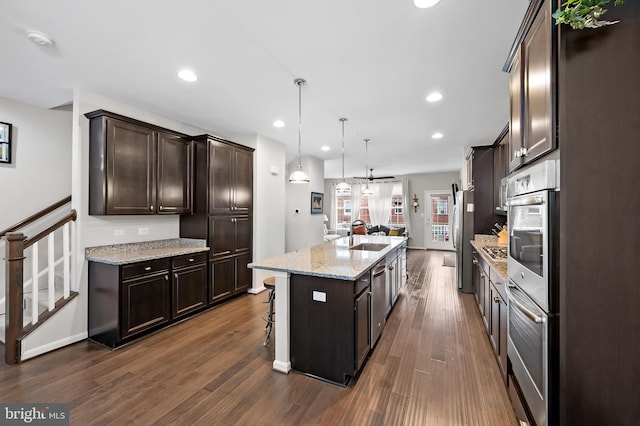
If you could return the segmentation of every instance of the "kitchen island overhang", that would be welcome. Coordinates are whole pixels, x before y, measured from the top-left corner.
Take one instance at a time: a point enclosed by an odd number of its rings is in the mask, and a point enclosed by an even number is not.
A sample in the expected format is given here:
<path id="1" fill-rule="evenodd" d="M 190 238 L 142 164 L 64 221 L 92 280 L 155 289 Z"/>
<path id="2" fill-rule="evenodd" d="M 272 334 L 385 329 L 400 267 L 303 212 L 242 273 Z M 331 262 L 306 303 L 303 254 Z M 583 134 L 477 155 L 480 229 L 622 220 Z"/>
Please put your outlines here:
<path id="1" fill-rule="evenodd" d="M 275 302 L 275 310 L 277 314 L 275 320 L 276 333 L 275 344 L 275 358 L 273 362 L 273 369 L 288 374 L 291 370 L 290 323 L 291 275 L 301 275 L 342 280 L 350 282 L 356 281 L 372 269 L 374 265 L 407 242 L 407 237 L 367 236 L 349 236 L 274 257 L 254 262 L 248 265 L 248 268 L 268 270 L 272 271 L 275 278 L 276 295 Z M 378 246 L 364 246 L 372 250 L 355 249 L 362 244 L 373 244 Z"/>

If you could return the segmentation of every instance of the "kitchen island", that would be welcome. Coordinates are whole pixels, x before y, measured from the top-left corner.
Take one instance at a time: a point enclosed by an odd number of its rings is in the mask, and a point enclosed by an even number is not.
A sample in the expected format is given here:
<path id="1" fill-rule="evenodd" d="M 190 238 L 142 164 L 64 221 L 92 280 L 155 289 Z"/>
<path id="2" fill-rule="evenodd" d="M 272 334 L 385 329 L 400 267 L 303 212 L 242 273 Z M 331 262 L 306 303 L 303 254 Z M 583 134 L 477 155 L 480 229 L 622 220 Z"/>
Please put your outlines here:
<path id="1" fill-rule="evenodd" d="M 406 248 L 406 237 L 364 236 L 349 236 L 249 264 L 250 268 L 274 271 L 276 289 L 275 308 L 276 313 L 275 324 L 276 329 L 274 370 L 287 373 L 292 369 L 332 382 L 344 385 L 350 374 L 356 374 L 369 350 L 359 351 L 362 346 L 359 342 L 366 337 L 371 346 L 376 343 L 371 338 L 371 307 L 370 300 L 377 296 L 370 291 L 371 269 L 386 262 L 386 287 L 381 297 L 392 303 L 403 280 L 402 272 L 407 267 L 397 266 Z M 344 373 L 329 372 L 335 364 L 350 363 L 349 359 L 354 360 Z M 369 327 L 364 334 L 362 323 L 363 318 L 367 319 Z M 309 360 L 309 356 L 324 357 L 323 361 Z M 317 363 L 327 365 L 326 369 Z M 292 366 L 292 352 L 294 357 Z"/>

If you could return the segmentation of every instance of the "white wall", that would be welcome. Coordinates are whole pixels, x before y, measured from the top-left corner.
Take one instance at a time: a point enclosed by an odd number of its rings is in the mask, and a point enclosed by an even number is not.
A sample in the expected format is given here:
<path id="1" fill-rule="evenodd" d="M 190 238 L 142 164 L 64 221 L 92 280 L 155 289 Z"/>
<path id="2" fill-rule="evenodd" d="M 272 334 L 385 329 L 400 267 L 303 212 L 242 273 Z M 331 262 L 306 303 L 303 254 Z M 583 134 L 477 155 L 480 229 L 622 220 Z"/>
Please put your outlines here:
<path id="1" fill-rule="evenodd" d="M 71 132 L 72 112 L 62 110 L 49 110 L 2 98 L 0 98 L 0 121 L 12 123 L 12 164 L 0 163 L 0 182 L 2 186 L 2 200 L 0 204 L 0 231 L 56 202 L 71 194 L 71 151 L 72 143 Z M 0 260 L 0 312 L 4 313 L 5 277 L 5 262 Z M 4 240 L 0 240 L 0 258 L 4 258 L 5 250 Z"/>
<path id="2" fill-rule="evenodd" d="M 0 203 L 0 229 L 4 229 L 71 194 L 71 127 L 72 115 L 70 111 L 56 110 L 49 110 L 5 99 L 0 97 L 0 121 L 13 124 L 12 164 L 0 163 L 0 181 L 2 185 L 2 203 Z"/>
<path id="3" fill-rule="evenodd" d="M 411 206 L 406 210 L 410 212 L 411 228 L 411 237 L 408 246 L 412 248 L 419 248 L 426 249 L 425 232 L 425 219 L 427 204 L 427 200 L 424 199 L 424 192 L 434 190 L 446 190 L 449 194 L 452 190 L 451 187 L 452 183 L 457 183 L 460 187 L 460 171 L 454 172 L 429 173 L 399 176 L 397 177 L 409 179 L 409 192 L 408 197 L 410 201 L 416 193 L 420 205 L 415 213 Z"/>
<path id="4" fill-rule="evenodd" d="M 254 231 L 254 245 L 253 260 L 257 261 L 285 253 L 285 189 L 288 178 L 285 159 L 286 155 L 285 145 L 258 135 L 256 150 L 254 154 Z M 260 291 L 263 287 L 263 279 L 273 274 L 268 271 L 253 269 L 253 287 L 251 292 Z"/>
<path id="5" fill-rule="evenodd" d="M 324 192 L 324 162 L 317 158 L 309 156 L 302 156 L 302 168 L 309 176 L 310 180 L 309 184 L 294 184 L 288 182 L 288 177 L 297 167 L 297 159 L 288 164 L 286 176 L 286 210 L 285 214 L 286 226 L 286 240 L 285 251 L 289 252 L 322 243 L 324 235 L 324 223 L 322 214 L 311 214 L 311 192 Z M 328 198 L 326 193 L 323 201 L 328 202 Z"/>

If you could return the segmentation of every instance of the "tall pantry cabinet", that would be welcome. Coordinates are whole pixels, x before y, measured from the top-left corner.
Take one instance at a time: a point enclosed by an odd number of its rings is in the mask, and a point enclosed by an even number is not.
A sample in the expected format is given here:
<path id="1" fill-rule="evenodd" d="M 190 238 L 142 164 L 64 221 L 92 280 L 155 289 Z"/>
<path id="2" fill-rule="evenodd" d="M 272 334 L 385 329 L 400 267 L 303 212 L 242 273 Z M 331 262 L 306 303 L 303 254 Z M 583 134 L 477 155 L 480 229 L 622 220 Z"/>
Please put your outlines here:
<path id="1" fill-rule="evenodd" d="M 194 185 L 193 214 L 180 216 L 180 233 L 181 237 L 206 239 L 209 247 L 209 304 L 214 304 L 246 291 L 251 286 L 251 273 L 247 266 L 252 260 L 253 184 L 253 149 L 210 135 L 194 136 Z"/>

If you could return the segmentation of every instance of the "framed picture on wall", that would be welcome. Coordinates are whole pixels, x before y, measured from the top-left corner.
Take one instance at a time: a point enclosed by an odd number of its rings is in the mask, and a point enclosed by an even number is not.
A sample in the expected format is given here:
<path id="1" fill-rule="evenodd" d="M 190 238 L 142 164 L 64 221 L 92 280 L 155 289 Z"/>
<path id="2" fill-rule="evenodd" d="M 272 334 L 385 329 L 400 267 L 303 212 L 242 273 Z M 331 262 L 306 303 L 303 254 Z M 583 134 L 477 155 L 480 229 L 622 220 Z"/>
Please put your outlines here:
<path id="1" fill-rule="evenodd" d="M 12 126 L 10 123 L 0 122 L 0 163 L 11 163 L 11 136 Z"/>
<path id="2" fill-rule="evenodd" d="M 323 202 L 324 194 L 322 193 L 312 192 L 311 195 L 311 214 L 323 214 Z"/>

